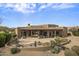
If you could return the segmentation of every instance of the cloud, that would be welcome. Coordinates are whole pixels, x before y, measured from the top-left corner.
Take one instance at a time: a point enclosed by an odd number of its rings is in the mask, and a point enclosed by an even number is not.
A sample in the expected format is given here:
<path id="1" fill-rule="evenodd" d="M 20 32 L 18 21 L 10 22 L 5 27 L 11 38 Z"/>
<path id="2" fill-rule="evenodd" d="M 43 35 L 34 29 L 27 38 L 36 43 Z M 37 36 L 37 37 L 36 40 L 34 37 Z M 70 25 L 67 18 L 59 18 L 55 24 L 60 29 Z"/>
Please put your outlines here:
<path id="1" fill-rule="evenodd" d="M 75 7 L 75 5 L 74 4 L 60 3 L 37 3 L 40 4 L 39 7 L 38 7 L 36 3 L 8 3 L 4 4 L 0 4 L 0 7 L 8 8 L 17 12 L 26 13 L 35 13 L 37 10 L 38 12 L 43 10 L 47 8 L 51 8 L 57 10 L 59 10 L 71 8 Z"/>
<path id="2" fill-rule="evenodd" d="M 2 5 L 1 3 L 0 7 L 9 8 L 10 8 L 15 11 L 25 13 L 34 13 L 35 11 L 36 4 L 30 3 L 24 4 L 26 3 L 9 3 Z"/>
<path id="3" fill-rule="evenodd" d="M 24 13 L 34 13 L 35 11 L 35 9 L 36 5 L 34 4 L 16 4 L 14 8 L 15 11 L 18 11 Z"/>
<path id="4" fill-rule="evenodd" d="M 71 8 L 75 7 L 75 5 L 73 4 L 61 3 L 50 3 L 46 4 L 41 4 L 41 6 L 39 8 L 40 11 L 47 8 L 51 8 L 57 10 L 59 10 Z"/>
<path id="5" fill-rule="evenodd" d="M 39 8 L 39 12 L 40 11 L 51 6 L 52 6 L 53 3 L 42 3 Z"/>
<path id="6" fill-rule="evenodd" d="M 66 9 L 75 7 L 75 5 L 71 4 L 66 4 L 62 3 L 64 4 L 58 4 L 60 5 L 57 4 L 52 6 L 53 9 L 59 9 L 57 10 L 62 9 Z"/>

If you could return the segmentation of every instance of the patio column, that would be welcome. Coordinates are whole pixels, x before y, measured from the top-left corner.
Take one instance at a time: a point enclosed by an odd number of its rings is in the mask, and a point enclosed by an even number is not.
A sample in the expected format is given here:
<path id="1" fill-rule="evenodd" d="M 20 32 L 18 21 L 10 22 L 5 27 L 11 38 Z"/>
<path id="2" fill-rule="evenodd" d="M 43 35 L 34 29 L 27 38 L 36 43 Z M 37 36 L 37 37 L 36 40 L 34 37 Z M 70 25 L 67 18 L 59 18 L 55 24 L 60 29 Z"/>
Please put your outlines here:
<path id="1" fill-rule="evenodd" d="M 28 37 L 28 31 L 26 31 L 26 37 Z"/>
<path id="2" fill-rule="evenodd" d="M 54 31 L 54 37 L 56 37 L 56 31 Z"/>
<path id="3" fill-rule="evenodd" d="M 40 36 L 40 31 L 38 31 L 38 39 Z"/>
<path id="4" fill-rule="evenodd" d="M 31 37 L 32 35 L 32 29 L 31 31 Z"/>
<path id="5" fill-rule="evenodd" d="M 47 35 L 48 39 L 50 36 L 49 35 L 49 31 L 47 31 Z"/>
<path id="6" fill-rule="evenodd" d="M 23 31 L 21 31 L 21 37 L 23 37 Z"/>

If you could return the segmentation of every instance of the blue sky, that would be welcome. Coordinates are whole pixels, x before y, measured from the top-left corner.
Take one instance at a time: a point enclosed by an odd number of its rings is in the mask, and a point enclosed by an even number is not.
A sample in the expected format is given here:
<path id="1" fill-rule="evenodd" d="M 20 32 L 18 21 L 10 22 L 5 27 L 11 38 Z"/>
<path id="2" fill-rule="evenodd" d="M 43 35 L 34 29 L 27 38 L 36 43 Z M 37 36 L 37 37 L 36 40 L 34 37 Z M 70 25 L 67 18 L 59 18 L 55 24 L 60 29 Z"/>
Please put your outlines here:
<path id="1" fill-rule="evenodd" d="M 79 4 L 77 3 L 68 3 L 70 4 L 66 3 L 0 3 L 0 19 L 1 17 L 0 21 L 2 18 L 2 25 L 10 27 L 19 27 L 17 26 L 21 27 L 19 26 L 23 27 L 21 26 L 27 26 L 28 23 L 29 25 L 29 23 L 34 25 L 35 24 L 57 24 L 63 26 L 75 26 L 79 25 L 79 6 L 78 8 Z"/>

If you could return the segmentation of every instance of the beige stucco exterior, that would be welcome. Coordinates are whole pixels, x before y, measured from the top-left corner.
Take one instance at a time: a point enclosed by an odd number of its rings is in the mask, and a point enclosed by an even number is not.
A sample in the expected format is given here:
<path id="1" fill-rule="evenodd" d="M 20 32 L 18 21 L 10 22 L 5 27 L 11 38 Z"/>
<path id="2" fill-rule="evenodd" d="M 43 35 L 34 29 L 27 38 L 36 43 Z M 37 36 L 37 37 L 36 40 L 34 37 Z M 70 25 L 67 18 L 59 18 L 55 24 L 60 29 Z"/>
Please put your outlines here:
<path id="1" fill-rule="evenodd" d="M 45 38 L 56 37 L 54 36 L 66 37 L 67 35 L 67 28 L 65 27 L 59 27 L 58 25 L 50 24 L 47 24 L 43 25 L 35 25 L 24 27 L 19 27 L 15 29 L 15 32 L 18 37 L 19 38 L 23 37 L 27 38 L 28 37 L 32 37 Z"/>

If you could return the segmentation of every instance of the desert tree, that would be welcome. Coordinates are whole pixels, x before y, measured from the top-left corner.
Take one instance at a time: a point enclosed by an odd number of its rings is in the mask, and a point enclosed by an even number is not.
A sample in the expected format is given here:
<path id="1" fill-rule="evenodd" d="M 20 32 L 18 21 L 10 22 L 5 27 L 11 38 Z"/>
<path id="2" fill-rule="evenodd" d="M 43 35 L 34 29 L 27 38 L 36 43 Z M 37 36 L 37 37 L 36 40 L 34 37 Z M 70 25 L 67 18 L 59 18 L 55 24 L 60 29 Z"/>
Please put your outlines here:
<path id="1" fill-rule="evenodd" d="M 0 17 L 0 26 L 2 23 L 3 19 L 4 18 Z"/>

